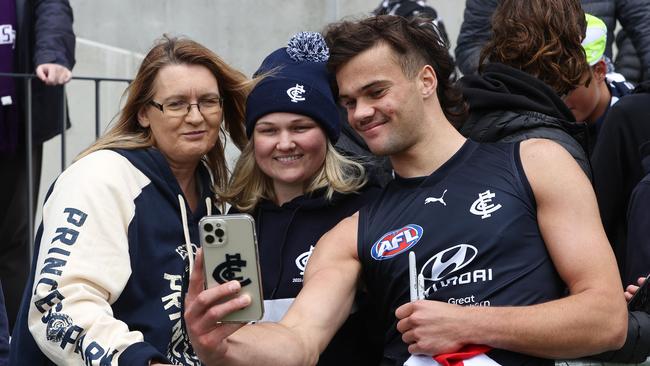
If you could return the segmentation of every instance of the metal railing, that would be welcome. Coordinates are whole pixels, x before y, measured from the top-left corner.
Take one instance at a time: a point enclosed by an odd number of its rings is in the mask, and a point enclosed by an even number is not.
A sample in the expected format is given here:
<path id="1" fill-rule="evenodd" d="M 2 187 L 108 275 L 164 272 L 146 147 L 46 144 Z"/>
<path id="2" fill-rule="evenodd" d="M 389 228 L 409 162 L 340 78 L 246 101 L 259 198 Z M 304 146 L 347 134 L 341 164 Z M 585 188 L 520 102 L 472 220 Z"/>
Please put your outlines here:
<path id="1" fill-rule="evenodd" d="M 26 159 L 28 179 L 28 211 L 29 215 L 28 222 L 28 242 L 31 250 L 33 246 L 34 234 L 34 224 L 35 214 L 34 209 L 36 197 L 34 197 L 33 152 L 33 145 L 32 137 L 33 133 L 32 98 L 32 87 L 31 80 L 38 77 L 34 74 L 12 73 L 0 72 L 0 77 L 9 77 L 23 80 L 25 91 L 24 100 L 25 120 L 20 122 L 25 123 L 25 139 Z M 130 83 L 132 79 L 73 76 L 71 80 L 89 81 L 94 82 L 95 96 L 95 138 L 99 137 L 101 133 L 100 101 L 101 97 L 100 86 L 101 82 L 109 82 Z M 62 85 L 63 91 L 61 101 L 62 107 L 61 152 L 61 172 L 66 168 L 66 130 L 68 118 L 67 103 L 67 99 L 65 91 L 66 86 Z"/>

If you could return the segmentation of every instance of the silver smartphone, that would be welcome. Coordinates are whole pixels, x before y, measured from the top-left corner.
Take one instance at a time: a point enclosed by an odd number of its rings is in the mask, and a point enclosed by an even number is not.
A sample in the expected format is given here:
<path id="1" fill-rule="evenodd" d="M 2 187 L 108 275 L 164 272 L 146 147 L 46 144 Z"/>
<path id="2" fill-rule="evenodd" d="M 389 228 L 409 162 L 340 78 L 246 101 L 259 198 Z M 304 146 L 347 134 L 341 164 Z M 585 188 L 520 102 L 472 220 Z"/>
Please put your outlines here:
<path id="1" fill-rule="evenodd" d="M 222 318 L 222 322 L 248 322 L 261 320 L 264 312 L 262 290 L 254 219 L 249 214 L 232 214 L 230 215 L 213 215 L 202 218 L 199 223 L 200 240 L 203 252 L 205 284 L 207 288 L 233 280 L 238 280 L 241 285 L 240 294 L 248 294 L 251 299 L 251 304 L 245 308 L 232 313 Z"/>

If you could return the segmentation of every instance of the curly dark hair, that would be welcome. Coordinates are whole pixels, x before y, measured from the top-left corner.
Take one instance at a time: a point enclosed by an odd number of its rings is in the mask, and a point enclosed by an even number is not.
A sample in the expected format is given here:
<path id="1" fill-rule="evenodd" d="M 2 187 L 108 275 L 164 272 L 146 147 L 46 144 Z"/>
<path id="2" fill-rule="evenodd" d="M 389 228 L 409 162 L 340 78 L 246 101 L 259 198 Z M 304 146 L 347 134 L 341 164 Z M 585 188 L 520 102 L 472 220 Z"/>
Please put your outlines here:
<path id="1" fill-rule="evenodd" d="M 467 106 L 463 99 L 461 91 L 456 84 L 457 79 L 453 76 L 455 65 L 448 51 L 448 44 L 441 38 L 430 18 L 415 17 L 407 18 L 389 15 L 382 15 L 354 21 L 348 20 L 329 25 L 324 32 L 326 41 L 330 50 L 330 57 L 327 65 L 330 72 L 334 73 L 350 60 L 362 52 L 373 47 L 379 42 L 386 42 L 399 56 L 398 61 L 404 75 L 410 79 L 416 76 L 420 69 L 426 65 L 430 65 L 434 70 L 438 79 L 437 96 L 447 119 L 457 128 L 464 120 L 467 113 Z"/>
<path id="2" fill-rule="evenodd" d="M 584 75 L 590 75 L 589 68 L 581 42 L 585 38 L 586 26 L 585 16 L 579 0 L 502 0 L 492 16 L 492 37 L 482 50 L 479 71 L 486 62 L 498 62 L 521 70 L 536 77 L 551 87 L 560 95 L 564 95 L 579 86 Z"/>

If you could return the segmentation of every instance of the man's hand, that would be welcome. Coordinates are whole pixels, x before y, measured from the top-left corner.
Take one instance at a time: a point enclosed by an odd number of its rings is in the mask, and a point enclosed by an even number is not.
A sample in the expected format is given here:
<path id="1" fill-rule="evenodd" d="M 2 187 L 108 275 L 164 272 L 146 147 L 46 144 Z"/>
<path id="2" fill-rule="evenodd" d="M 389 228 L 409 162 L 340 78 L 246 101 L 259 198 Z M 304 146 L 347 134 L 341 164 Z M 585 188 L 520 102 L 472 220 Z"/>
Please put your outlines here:
<path id="1" fill-rule="evenodd" d="M 625 295 L 625 299 L 629 302 L 632 297 L 636 292 L 639 288 L 641 286 L 642 286 L 645 281 L 645 277 L 639 277 L 637 281 L 638 285 L 639 286 L 633 285 L 628 285 L 624 294 Z"/>
<path id="2" fill-rule="evenodd" d="M 241 287 L 238 281 L 232 281 L 204 290 L 203 259 L 202 249 L 198 249 L 192 274 L 190 278 L 188 293 L 185 298 L 185 310 L 184 317 L 191 343 L 196 353 L 205 365 L 218 365 L 226 356 L 228 348 L 227 337 L 245 325 L 243 324 L 218 323 L 224 316 L 249 305 L 252 299 L 247 295 L 241 295 L 222 303 L 224 298 L 238 293 Z"/>
<path id="3" fill-rule="evenodd" d="M 71 71 L 64 66 L 58 64 L 50 63 L 46 63 L 37 66 L 36 71 L 38 78 L 48 85 L 54 86 L 55 85 L 61 85 L 67 83 L 71 79 L 72 75 Z"/>
<path id="4" fill-rule="evenodd" d="M 412 354 L 438 355 L 457 351 L 465 345 L 461 335 L 462 330 L 468 328 L 468 324 L 464 324 L 459 316 L 464 309 L 460 306 L 437 301 L 425 300 L 420 300 L 402 305 L 395 312 L 398 321 L 397 330 L 402 333 L 402 339 L 408 345 L 408 351 Z"/>

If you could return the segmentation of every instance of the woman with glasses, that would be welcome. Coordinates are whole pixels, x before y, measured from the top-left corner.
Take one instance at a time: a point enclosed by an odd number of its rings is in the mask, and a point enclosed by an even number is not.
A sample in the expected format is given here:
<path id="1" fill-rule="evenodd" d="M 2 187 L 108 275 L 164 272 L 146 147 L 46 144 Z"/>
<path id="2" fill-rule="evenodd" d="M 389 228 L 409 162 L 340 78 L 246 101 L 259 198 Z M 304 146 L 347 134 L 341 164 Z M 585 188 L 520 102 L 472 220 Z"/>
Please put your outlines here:
<path id="1" fill-rule="evenodd" d="M 34 284 L 23 307 L 28 317 L 19 326 L 27 327 L 41 350 L 55 364 L 147 365 L 160 363 L 184 365 L 201 365 L 189 343 L 183 322 L 183 299 L 198 240 L 198 220 L 206 215 L 218 213 L 215 203 L 221 203 L 220 194 L 226 187 L 227 175 L 222 127 L 240 149 L 245 143 L 244 116 L 245 98 L 250 88 L 250 81 L 202 45 L 187 39 L 164 38 L 148 53 L 128 91 L 128 97 L 115 126 L 85 151 L 59 177 L 50 190 L 43 209 L 43 222 L 37 235 Z"/>
<path id="2" fill-rule="evenodd" d="M 233 205 L 231 211 L 246 212 L 255 217 L 265 310 L 264 321 L 279 321 L 302 288 L 303 276 L 310 256 L 320 237 L 335 226 L 342 219 L 353 214 L 378 193 L 378 187 L 368 184 L 363 166 L 346 158 L 337 152 L 333 146 L 340 134 L 341 125 L 334 97 L 330 88 L 331 75 L 326 70 L 325 62 L 330 53 L 320 34 L 303 32 L 293 37 L 286 48 L 280 48 L 266 57 L 257 73 L 264 76 L 251 92 L 246 102 L 246 133 L 250 140 L 244 149 L 235 167 L 228 191 L 224 195 Z M 319 358 L 318 365 L 376 365 L 380 354 L 379 338 L 374 346 L 373 335 L 368 330 L 368 310 L 360 293 L 357 297 L 357 311 L 351 314 L 346 323 Z M 198 343 L 192 342 L 197 349 L 201 347 Z"/>

